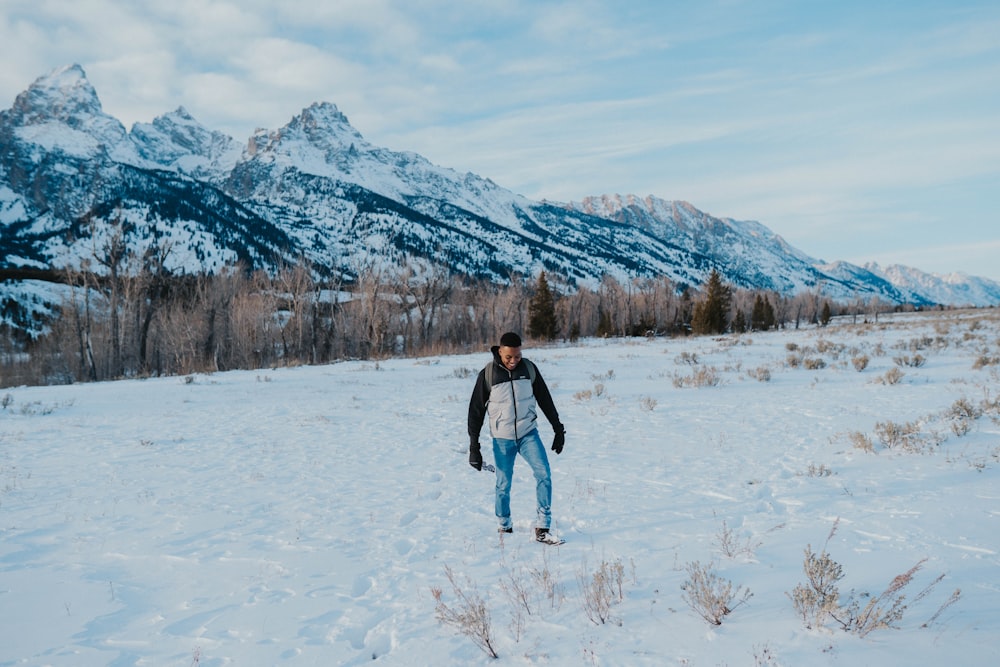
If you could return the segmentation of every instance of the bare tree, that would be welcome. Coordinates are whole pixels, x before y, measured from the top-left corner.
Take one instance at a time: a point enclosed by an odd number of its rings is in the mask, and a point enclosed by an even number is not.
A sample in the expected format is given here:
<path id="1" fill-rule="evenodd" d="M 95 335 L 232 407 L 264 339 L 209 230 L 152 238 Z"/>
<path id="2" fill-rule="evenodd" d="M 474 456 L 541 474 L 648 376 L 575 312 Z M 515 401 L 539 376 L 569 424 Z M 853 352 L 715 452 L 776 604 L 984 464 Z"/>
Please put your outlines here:
<path id="1" fill-rule="evenodd" d="M 307 263 L 301 262 L 291 267 L 286 267 L 279 272 L 275 279 L 276 298 L 284 306 L 283 310 L 287 315 L 283 325 L 280 329 L 283 356 L 286 361 L 307 361 L 315 358 L 315 345 L 316 335 L 314 329 L 316 325 L 315 290 L 315 283 Z"/>
<path id="2" fill-rule="evenodd" d="M 398 273 L 399 283 L 408 305 L 416 310 L 417 322 L 416 340 L 410 342 L 425 347 L 434 344 L 434 331 L 441 310 L 452 296 L 453 286 L 451 277 L 447 269 L 441 266 L 432 267 L 418 277 L 410 266 L 404 268 Z M 411 311 L 407 307 L 406 313 L 409 320 Z"/>

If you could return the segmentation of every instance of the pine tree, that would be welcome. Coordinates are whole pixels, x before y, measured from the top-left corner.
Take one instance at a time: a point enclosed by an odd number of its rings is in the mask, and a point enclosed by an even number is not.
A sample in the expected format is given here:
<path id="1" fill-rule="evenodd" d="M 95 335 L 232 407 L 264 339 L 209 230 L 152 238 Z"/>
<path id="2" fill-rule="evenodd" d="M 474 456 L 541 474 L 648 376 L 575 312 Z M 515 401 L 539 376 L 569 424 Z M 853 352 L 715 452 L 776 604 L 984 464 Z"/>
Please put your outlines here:
<path id="1" fill-rule="evenodd" d="M 696 303 L 691 322 L 693 332 L 697 334 L 721 334 L 726 332 L 729 326 L 728 317 L 731 299 L 731 289 L 722 282 L 721 275 L 713 268 L 705 287 L 705 300 Z"/>
<path id="2" fill-rule="evenodd" d="M 744 314 L 742 310 L 738 310 L 732 324 L 732 330 L 736 333 L 744 333 L 747 329 L 746 319 Z"/>
<path id="3" fill-rule="evenodd" d="M 764 308 L 763 299 L 759 293 L 755 297 L 754 304 L 751 313 L 751 331 L 759 331 L 764 330 Z"/>
<path id="4" fill-rule="evenodd" d="M 553 296 L 548 284 L 544 270 L 539 276 L 536 286 L 535 293 L 529 304 L 529 314 L 528 332 L 530 336 L 541 339 L 550 340 L 554 339 L 558 330 Z"/>
<path id="5" fill-rule="evenodd" d="M 768 299 L 764 299 L 764 320 L 765 330 L 768 330 L 772 328 L 777 328 L 777 320 L 774 308 L 770 300 Z"/>
<path id="6" fill-rule="evenodd" d="M 776 318 L 774 309 L 769 300 L 757 293 L 754 303 L 751 315 L 750 327 L 752 331 L 767 331 L 776 325 Z"/>
<path id="7" fill-rule="evenodd" d="M 829 301 L 825 301 L 822 308 L 820 318 L 820 324 L 824 327 L 828 325 L 830 321 L 832 316 L 831 309 Z"/>

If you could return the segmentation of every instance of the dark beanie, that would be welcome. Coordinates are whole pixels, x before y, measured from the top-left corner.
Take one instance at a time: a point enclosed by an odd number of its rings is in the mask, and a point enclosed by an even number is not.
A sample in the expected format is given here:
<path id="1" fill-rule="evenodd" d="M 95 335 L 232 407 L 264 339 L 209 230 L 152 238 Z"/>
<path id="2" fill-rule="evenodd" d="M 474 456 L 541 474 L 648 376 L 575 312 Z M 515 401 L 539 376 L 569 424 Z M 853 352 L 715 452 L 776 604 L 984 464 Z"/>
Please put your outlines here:
<path id="1" fill-rule="evenodd" d="M 522 341 L 518 334 L 511 332 L 507 332 L 502 335 L 500 339 L 500 346 L 515 348 L 522 346 Z"/>

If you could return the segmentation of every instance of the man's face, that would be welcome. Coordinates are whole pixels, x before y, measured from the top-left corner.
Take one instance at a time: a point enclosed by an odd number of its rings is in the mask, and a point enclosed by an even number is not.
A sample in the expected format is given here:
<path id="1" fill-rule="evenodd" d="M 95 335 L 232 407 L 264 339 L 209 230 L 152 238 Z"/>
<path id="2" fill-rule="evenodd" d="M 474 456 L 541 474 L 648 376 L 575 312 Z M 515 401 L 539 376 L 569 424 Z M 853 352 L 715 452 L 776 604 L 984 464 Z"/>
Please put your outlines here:
<path id="1" fill-rule="evenodd" d="M 499 346 L 499 354 L 502 364 L 509 370 L 513 370 L 521 360 L 522 356 L 520 347 L 515 347 Z"/>

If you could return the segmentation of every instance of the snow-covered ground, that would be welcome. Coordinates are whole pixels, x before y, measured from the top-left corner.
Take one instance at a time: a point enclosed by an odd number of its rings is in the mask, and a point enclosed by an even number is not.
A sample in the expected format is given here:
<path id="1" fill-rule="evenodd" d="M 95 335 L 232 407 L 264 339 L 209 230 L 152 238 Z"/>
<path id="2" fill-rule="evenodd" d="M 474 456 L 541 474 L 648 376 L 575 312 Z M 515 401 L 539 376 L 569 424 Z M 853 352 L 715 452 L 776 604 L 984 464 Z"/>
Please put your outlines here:
<path id="1" fill-rule="evenodd" d="M 467 466 L 466 410 L 475 375 L 489 353 L 0 391 L 0 665 L 469 665 L 986 665 L 1000 662 L 1000 312 L 980 312 L 883 316 L 877 324 L 835 323 L 827 327 L 719 338 L 595 340 L 525 350 L 548 381 L 568 432 L 565 453 L 552 457 L 554 529 L 569 540 L 559 548 L 532 541 L 533 486 L 527 466 L 519 461 L 513 492 L 515 533 L 502 541 L 495 531 L 492 476 Z M 842 566 L 839 603 L 866 602 L 919 562 L 897 627 L 858 635 L 835 624 L 807 628 L 789 596 L 806 579 L 802 564 L 807 547 Z M 721 625 L 710 625 L 684 599 L 694 568 L 739 592 Z M 497 662 L 453 625 L 437 620 L 439 610 L 465 611 L 447 573 L 463 594 L 484 603 Z M 617 591 L 602 594 L 593 583 L 603 573 Z M 894 425 L 899 442 L 886 449 Z"/>

